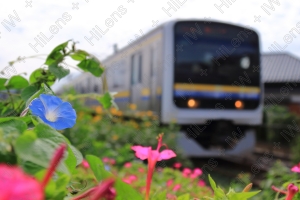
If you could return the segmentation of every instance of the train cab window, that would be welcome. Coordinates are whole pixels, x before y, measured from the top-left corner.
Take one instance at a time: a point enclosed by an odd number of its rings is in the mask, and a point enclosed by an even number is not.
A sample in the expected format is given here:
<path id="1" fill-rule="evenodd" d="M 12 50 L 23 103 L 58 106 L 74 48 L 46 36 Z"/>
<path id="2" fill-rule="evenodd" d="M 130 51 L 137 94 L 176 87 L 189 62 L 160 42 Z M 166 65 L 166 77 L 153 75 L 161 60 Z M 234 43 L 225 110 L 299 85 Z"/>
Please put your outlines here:
<path id="1" fill-rule="evenodd" d="M 131 84 L 133 85 L 139 83 L 143 82 L 142 81 L 142 55 L 140 54 L 136 54 L 131 57 Z"/>

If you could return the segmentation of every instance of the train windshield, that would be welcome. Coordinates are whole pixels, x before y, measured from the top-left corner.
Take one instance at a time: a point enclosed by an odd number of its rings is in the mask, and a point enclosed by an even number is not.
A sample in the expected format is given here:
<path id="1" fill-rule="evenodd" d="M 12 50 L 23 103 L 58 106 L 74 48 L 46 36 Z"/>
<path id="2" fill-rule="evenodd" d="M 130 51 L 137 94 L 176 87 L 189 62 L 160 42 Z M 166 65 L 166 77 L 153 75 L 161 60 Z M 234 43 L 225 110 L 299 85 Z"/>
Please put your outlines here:
<path id="1" fill-rule="evenodd" d="M 241 109 L 255 109 L 259 104 L 260 97 L 259 46 L 258 36 L 254 31 L 245 28 L 221 23 L 198 21 L 191 21 L 189 22 L 176 22 L 174 29 L 174 51 L 175 55 L 174 72 L 174 102 L 178 107 L 189 108 L 215 108 L 216 104 L 221 103 L 225 108 L 232 109 L 237 109 L 236 101 L 243 103 Z"/>

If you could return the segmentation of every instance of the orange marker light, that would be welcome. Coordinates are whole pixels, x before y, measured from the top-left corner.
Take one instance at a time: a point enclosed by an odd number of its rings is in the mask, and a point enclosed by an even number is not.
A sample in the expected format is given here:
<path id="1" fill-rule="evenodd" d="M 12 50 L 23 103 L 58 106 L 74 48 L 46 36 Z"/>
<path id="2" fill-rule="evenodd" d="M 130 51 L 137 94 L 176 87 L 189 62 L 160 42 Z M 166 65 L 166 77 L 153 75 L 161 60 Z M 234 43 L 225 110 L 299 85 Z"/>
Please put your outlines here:
<path id="1" fill-rule="evenodd" d="M 238 100 L 235 102 L 235 107 L 238 109 L 242 109 L 244 106 L 242 101 Z"/>
<path id="2" fill-rule="evenodd" d="M 193 107 L 197 107 L 198 103 L 193 99 L 189 99 L 187 103 L 188 105 L 188 107 L 193 108 Z"/>

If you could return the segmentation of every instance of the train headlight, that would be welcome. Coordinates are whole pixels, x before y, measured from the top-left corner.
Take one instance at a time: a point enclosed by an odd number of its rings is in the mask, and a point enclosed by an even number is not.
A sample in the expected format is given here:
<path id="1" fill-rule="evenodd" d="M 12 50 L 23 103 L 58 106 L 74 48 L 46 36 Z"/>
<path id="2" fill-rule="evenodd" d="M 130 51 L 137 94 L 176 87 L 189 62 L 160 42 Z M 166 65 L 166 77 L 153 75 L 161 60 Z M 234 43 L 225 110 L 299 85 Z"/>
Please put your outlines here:
<path id="1" fill-rule="evenodd" d="M 189 99 L 187 103 L 187 104 L 189 108 L 194 108 L 198 107 L 199 103 L 199 102 L 193 99 Z"/>
<path id="2" fill-rule="evenodd" d="M 235 102 L 235 107 L 238 109 L 243 109 L 244 105 L 244 103 L 242 101 L 238 100 L 236 101 Z"/>

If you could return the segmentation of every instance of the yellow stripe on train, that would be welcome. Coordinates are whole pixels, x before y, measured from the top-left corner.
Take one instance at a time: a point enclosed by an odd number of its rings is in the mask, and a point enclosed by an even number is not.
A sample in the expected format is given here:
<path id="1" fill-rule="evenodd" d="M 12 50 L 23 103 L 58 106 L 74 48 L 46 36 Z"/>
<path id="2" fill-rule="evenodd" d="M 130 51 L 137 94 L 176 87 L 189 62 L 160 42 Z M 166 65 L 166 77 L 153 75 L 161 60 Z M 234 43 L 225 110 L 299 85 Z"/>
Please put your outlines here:
<path id="1" fill-rule="evenodd" d="M 255 93 L 260 93 L 260 89 L 259 87 L 251 86 L 238 86 L 222 85 L 204 84 L 191 84 L 179 83 L 175 83 L 174 85 L 174 89 L 177 90 L 199 91 L 215 91 L 234 92 Z"/>

